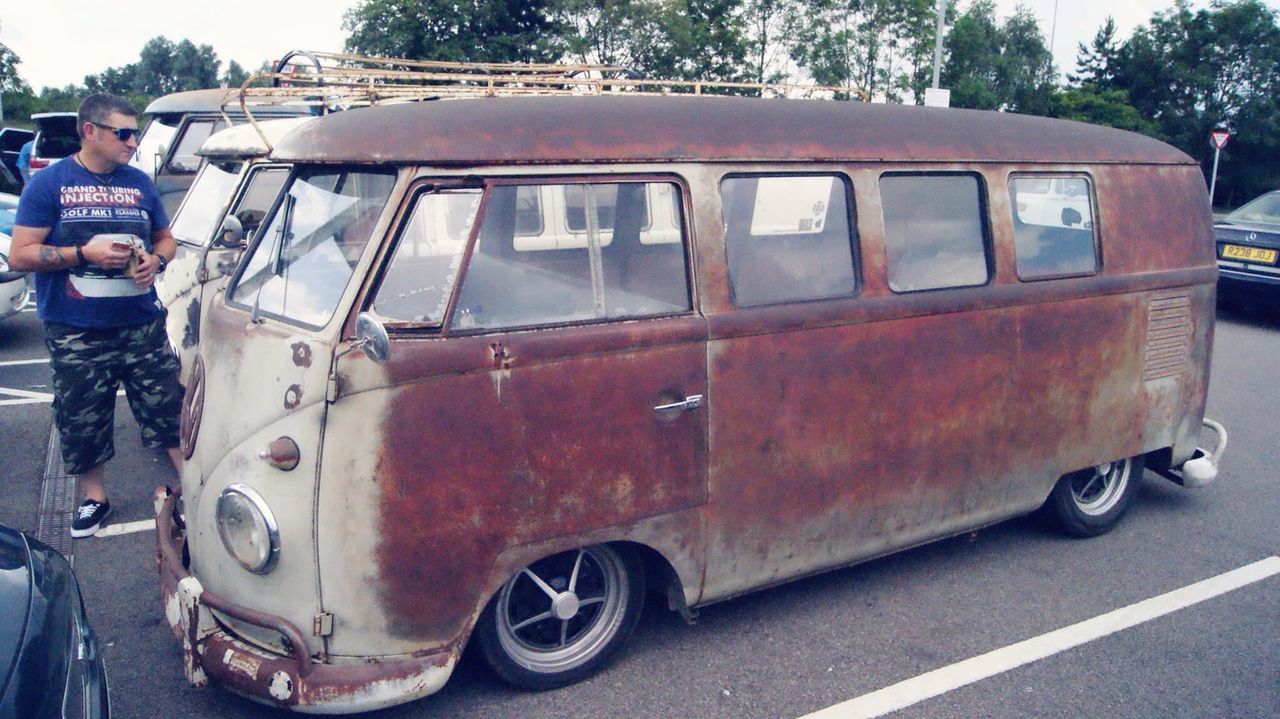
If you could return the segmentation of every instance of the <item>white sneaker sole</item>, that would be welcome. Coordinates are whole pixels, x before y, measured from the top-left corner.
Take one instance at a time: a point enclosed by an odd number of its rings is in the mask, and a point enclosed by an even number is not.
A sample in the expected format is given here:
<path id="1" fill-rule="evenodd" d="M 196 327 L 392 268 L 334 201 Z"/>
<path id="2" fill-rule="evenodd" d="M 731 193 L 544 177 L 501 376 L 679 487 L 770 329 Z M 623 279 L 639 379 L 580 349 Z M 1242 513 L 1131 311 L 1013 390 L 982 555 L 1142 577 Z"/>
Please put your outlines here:
<path id="1" fill-rule="evenodd" d="M 74 538 L 83 538 L 95 535 L 112 513 L 112 509 L 108 508 L 107 512 L 103 516 L 96 524 L 86 528 L 78 530 L 73 527 L 70 531 L 70 535 Z"/>

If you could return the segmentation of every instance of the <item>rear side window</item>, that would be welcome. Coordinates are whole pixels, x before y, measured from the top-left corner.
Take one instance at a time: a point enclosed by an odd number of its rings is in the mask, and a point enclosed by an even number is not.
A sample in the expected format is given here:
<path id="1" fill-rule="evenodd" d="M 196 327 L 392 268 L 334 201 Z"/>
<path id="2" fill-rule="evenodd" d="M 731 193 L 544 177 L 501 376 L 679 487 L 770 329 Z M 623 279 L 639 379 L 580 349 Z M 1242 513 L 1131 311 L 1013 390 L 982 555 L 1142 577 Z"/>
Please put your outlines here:
<path id="1" fill-rule="evenodd" d="M 720 183 L 730 284 L 735 305 L 750 306 L 848 296 L 856 291 L 850 216 L 849 187 L 842 177 L 834 175 L 728 177 Z"/>
<path id="2" fill-rule="evenodd" d="M 1097 273 L 1098 267 L 1090 182 L 1084 177 L 1042 176 L 1015 176 L 1010 179 L 1011 209 L 1014 230 L 1017 273 L 1022 280 Z"/>
<path id="3" fill-rule="evenodd" d="M 682 214 L 668 206 L 682 197 L 674 182 L 616 182 L 494 186 L 488 191 L 476 239 L 450 323 L 453 330 L 474 331 L 667 315 L 691 310 Z M 542 214 L 537 220 L 529 215 L 536 211 Z"/>
<path id="4" fill-rule="evenodd" d="M 894 292 L 907 292 L 942 288 L 984 285 L 989 280 L 990 274 L 981 184 L 977 175 L 955 173 L 931 174 L 885 174 L 879 180 L 884 220 L 888 284 Z"/>

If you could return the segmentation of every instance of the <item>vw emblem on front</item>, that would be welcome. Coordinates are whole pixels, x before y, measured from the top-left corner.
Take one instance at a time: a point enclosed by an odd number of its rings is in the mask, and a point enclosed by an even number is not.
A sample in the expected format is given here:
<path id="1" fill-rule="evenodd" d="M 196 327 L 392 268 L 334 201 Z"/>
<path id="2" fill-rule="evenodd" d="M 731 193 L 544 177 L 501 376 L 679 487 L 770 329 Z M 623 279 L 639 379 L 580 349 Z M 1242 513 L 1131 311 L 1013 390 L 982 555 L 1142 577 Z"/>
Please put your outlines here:
<path id="1" fill-rule="evenodd" d="M 1250 242 L 1253 242 L 1257 240 L 1257 234 L 1256 232 L 1252 232 L 1247 236 L 1246 240 Z"/>

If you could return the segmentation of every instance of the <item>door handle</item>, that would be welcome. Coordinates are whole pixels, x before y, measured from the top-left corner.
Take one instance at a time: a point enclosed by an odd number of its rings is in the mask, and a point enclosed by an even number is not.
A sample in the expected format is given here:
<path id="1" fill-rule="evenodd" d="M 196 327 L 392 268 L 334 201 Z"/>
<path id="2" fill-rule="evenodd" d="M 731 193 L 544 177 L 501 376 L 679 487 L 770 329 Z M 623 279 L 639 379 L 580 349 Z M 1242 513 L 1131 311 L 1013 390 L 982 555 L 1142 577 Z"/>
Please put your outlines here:
<path id="1" fill-rule="evenodd" d="M 682 401 L 655 406 L 654 411 L 680 411 L 697 409 L 702 406 L 703 399 L 703 395 L 691 395 Z"/>

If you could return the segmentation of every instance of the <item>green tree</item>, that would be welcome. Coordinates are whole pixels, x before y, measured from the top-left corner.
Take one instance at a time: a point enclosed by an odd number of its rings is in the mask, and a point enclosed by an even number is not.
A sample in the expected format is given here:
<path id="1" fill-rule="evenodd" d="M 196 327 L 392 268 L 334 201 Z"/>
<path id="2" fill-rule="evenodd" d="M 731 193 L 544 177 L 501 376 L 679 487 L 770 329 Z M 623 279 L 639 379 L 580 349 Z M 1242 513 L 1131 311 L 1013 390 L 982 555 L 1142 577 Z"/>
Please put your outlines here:
<path id="1" fill-rule="evenodd" d="M 1090 45 L 1078 43 L 1077 64 L 1076 74 L 1068 74 L 1068 79 L 1073 86 L 1091 85 L 1100 87 L 1112 84 L 1115 77 L 1115 59 L 1119 50 L 1119 42 L 1115 36 L 1116 26 L 1113 18 L 1108 16 L 1104 24 L 1095 35 Z"/>
<path id="2" fill-rule="evenodd" d="M 741 5 L 743 0 L 557 0 L 552 5 L 553 14 L 563 35 L 561 43 L 566 57 L 574 62 L 597 63 L 623 67 L 647 79 L 722 81 L 742 80 L 749 75 L 746 69 L 747 42 Z"/>
<path id="3" fill-rule="evenodd" d="M 1159 136 L 1199 160 L 1208 175 L 1213 157 L 1207 139 L 1212 128 L 1224 125 L 1235 129 L 1235 138 L 1223 153 L 1218 182 L 1219 198 L 1232 198 L 1239 201 L 1280 184 L 1280 176 L 1273 159 L 1280 155 L 1280 138 L 1275 131 L 1280 91 L 1280 25 L 1275 12 L 1258 0 L 1217 1 L 1206 9 L 1192 10 L 1187 0 L 1178 0 L 1172 9 L 1154 15 L 1149 23 L 1137 29 L 1116 55 L 1114 86 L 1124 89 L 1139 112 L 1156 123 Z"/>
<path id="4" fill-rule="evenodd" d="M 559 31 L 549 12 L 547 0 L 362 0 L 344 14 L 343 29 L 350 32 L 345 44 L 347 50 L 368 55 L 450 61 L 492 62 L 513 61 L 542 62 L 556 59 L 562 50 Z"/>
<path id="5" fill-rule="evenodd" d="M 1143 117 L 1129 101 L 1127 93 L 1119 88 L 1105 88 L 1092 84 L 1086 84 L 1080 87 L 1068 89 L 1053 95 L 1049 116 L 1085 122 L 1138 132 L 1153 136 L 1158 134 L 1158 128 L 1155 123 Z"/>
<path id="6" fill-rule="evenodd" d="M 21 59 L 5 43 L 0 43 L 0 92 L 7 93 L 18 93 L 29 92 L 29 88 L 18 72 L 18 67 L 21 63 Z"/>
<path id="7" fill-rule="evenodd" d="M 899 101 L 907 91 L 917 91 L 920 65 L 933 34 L 933 24 L 936 20 L 936 4 L 928 0 L 815 0 L 809 3 L 793 58 L 820 84 L 849 88 L 853 95 L 859 90 L 874 98 L 883 97 L 891 101 Z"/>
<path id="8" fill-rule="evenodd" d="M 800 0 L 747 0 L 743 5 L 743 23 L 746 61 L 745 74 L 750 81 L 759 83 L 774 82 L 786 82 L 792 79 L 788 64 L 793 53 L 805 4 Z"/>
<path id="9" fill-rule="evenodd" d="M 948 59 L 943 68 L 942 85 L 951 88 L 951 104 L 957 107 L 1006 110 L 1034 114 L 1047 114 L 1051 109 L 1056 71 L 1034 15 L 1022 5 L 1001 25 L 997 25 L 993 0 L 978 0 L 959 16 L 946 38 Z"/>
<path id="10" fill-rule="evenodd" d="M 248 72 L 234 60 L 231 60 L 221 78 L 221 86 L 234 88 L 242 86 L 249 76 Z"/>

